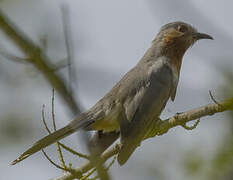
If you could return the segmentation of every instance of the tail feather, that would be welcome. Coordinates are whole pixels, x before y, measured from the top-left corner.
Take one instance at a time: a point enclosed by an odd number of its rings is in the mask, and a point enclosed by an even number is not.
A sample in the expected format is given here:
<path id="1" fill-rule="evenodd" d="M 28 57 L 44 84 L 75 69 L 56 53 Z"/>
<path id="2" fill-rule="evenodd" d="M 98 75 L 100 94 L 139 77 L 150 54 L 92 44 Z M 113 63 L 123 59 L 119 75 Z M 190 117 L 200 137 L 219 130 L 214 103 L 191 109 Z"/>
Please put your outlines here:
<path id="1" fill-rule="evenodd" d="M 88 125 L 88 121 L 85 118 L 85 116 L 82 116 L 78 119 L 76 119 L 73 121 L 68 125 L 56 131 L 41 139 L 34 144 L 26 151 L 10 164 L 13 165 L 14 165 L 25 159 L 35 153 L 52 144 L 56 142 L 61 139 L 62 139 L 78 130 L 78 129 Z"/>
<path id="2" fill-rule="evenodd" d="M 31 155 L 37 152 L 50 145 L 67 136 L 74 132 L 75 131 L 68 126 L 65 127 L 45 137 L 38 141 L 31 147 L 26 151 L 18 158 L 11 163 L 11 165 L 14 165 L 19 162 L 25 159 Z"/>

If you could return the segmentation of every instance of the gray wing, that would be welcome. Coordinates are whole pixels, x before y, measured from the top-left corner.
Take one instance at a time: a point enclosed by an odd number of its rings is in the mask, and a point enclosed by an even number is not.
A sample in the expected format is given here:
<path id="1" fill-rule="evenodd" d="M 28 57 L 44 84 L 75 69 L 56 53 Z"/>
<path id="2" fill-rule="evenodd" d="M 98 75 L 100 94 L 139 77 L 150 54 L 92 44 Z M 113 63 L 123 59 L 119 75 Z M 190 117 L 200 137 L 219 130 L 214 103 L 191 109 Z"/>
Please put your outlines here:
<path id="1" fill-rule="evenodd" d="M 173 78 L 172 85 L 171 96 L 171 100 L 174 101 L 176 96 L 177 87 L 179 79 L 179 74 L 175 69 L 174 71 L 174 67 L 172 70 Z"/>
<path id="2" fill-rule="evenodd" d="M 144 137 L 151 123 L 153 122 L 154 118 L 159 116 L 161 112 L 164 108 L 167 102 L 170 97 L 173 90 L 172 76 L 172 72 L 170 68 L 167 64 L 160 63 L 160 65 L 158 61 L 158 64 L 156 64 L 156 68 L 150 67 L 153 69 L 144 69 L 143 72 L 145 77 L 142 78 L 144 79 L 143 83 L 134 95 L 134 97 L 130 99 L 125 99 L 125 119 L 128 119 L 128 121 L 123 120 L 123 122 L 128 122 L 130 119 L 130 123 L 121 123 L 121 141 L 122 145 L 121 150 L 118 155 L 118 161 L 121 165 L 125 163 Z"/>

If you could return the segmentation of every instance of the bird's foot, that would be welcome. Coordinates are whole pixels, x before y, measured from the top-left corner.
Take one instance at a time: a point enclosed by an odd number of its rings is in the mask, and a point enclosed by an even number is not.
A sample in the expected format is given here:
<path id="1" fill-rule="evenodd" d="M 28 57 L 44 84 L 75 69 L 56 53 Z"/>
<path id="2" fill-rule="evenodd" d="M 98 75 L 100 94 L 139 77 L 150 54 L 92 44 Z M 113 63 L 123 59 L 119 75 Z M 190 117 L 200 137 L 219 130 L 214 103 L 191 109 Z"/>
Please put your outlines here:
<path id="1" fill-rule="evenodd" d="M 187 126 L 186 123 L 186 122 L 181 125 L 184 129 L 188 130 L 192 130 L 196 128 L 200 121 L 200 117 L 195 123 L 195 124 L 191 126 Z"/>

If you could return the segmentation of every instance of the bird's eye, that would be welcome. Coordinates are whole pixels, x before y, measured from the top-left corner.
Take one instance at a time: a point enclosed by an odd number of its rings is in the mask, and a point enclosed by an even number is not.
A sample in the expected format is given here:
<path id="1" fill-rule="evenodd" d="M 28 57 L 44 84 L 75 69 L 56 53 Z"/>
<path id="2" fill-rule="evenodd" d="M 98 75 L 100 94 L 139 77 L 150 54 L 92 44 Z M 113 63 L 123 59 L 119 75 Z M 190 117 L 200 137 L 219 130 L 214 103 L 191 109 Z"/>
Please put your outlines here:
<path id="1" fill-rule="evenodd" d="M 188 29 L 185 25 L 179 25 L 177 28 L 178 31 L 184 33 L 189 30 Z"/>

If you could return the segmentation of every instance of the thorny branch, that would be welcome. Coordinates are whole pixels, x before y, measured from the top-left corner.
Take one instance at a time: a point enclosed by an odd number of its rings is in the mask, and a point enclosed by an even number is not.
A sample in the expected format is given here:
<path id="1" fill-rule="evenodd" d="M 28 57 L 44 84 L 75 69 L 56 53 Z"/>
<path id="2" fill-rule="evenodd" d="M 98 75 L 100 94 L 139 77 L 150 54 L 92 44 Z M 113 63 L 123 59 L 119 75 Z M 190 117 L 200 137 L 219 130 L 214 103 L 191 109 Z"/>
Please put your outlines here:
<path id="1" fill-rule="evenodd" d="M 161 135 L 165 134 L 172 128 L 177 126 L 181 126 L 183 127 L 185 123 L 204 117 L 204 116 L 213 115 L 216 113 L 222 112 L 228 110 L 233 110 L 233 98 L 223 101 L 218 104 L 215 103 L 206 105 L 186 112 L 181 113 L 165 120 L 161 120 L 161 121 L 156 120 L 155 122 L 148 131 L 149 132 L 145 138 L 145 139 L 154 137 L 157 135 Z M 110 158 L 119 152 L 120 148 L 120 143 L 117 143 L 117 144 L 108 149 L 102 154 L 101 158 L 103 162 L 107 161 Z M 93 168 L 93 164 L 89 161 L 84 164 L 73 169 L 76 173 L 84 174 Z M 65 173 L 61 176 L 53 179 L 54 180 L 71 180 L 75 177 L 70 173 Z"/>

